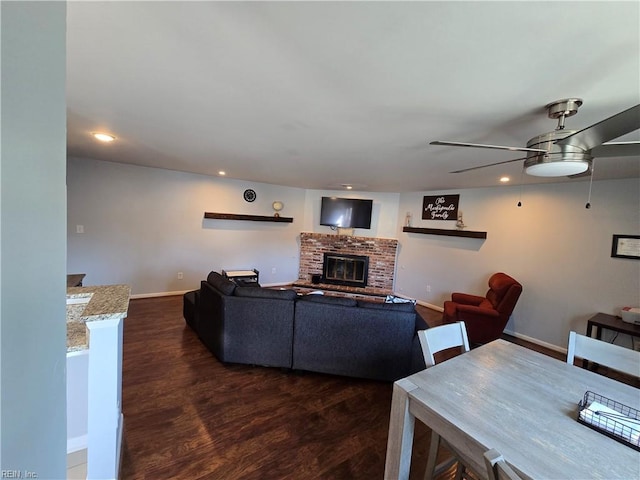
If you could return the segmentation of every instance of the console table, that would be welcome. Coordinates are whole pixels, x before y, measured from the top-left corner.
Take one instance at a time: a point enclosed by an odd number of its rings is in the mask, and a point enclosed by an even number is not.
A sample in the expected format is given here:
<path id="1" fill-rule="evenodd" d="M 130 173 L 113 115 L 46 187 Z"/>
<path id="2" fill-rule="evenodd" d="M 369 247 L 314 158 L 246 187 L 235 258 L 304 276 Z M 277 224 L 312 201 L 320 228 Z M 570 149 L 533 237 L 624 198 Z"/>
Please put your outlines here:
<path id="1" fill-rule="evenodd" d="M 589 319 L 587 323 L 587 328 L 586 335 L 592 338 L 594 326 L 596 329 L 596 339 L 602 340 L 602 331 L 605 329 L 629 335 L 633 337 L 640 337 L 640 325 L 625 322 L 619 317 L 603 313 L 598 313 Z M 583 360 L 583 367 L 588 369 L 589 365 L 588 360 Z"/>
<path id="2" fill-rule="evenodd" d="M 640 337 L 640 325 L 625 322 L 619 317 L 603 313 L 599 313 L 588 320 L 586 336 L 592 337 L 594 326 L 596 329 L 596 338 L 601 341 L 602 337 L 602 330 L 605 329 L 615 331 L 615 332 L 627 334 L 633 337 Z"/>

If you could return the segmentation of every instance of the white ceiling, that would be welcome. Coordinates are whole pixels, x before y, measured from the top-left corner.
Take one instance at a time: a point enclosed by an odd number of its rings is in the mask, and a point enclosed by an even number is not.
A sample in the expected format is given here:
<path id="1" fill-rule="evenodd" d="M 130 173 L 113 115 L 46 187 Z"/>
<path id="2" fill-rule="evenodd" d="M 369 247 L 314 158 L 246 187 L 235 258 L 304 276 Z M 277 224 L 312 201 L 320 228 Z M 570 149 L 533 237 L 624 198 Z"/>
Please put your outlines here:
<path id="1" fill-rule="evenodd" d="M 72 2 L 68 3 L 67 90 L 69 155 L 213 175 L 225 169 L 228 178 L 315 189 L 332 189 L 351 183 L 357 190 L 400 192 L 498 185 L 500 175 L 511 175 L 513 184 L 521 181 L 522 161 L 459 174 L 449 171 L 520 157 L 505 151 L 430 146 L 431 139 L 524 146 L 529 138 L 553 130 L 557 121 L 547 118 L 543 106 L 549 102 L 572 96 L 585 100 L 577 115 L 567 119 L 567 128 L 580 129 L 640 103 L 640 2 Z M 640 157 L 600 158 L 595 165 L 595 179 L 640 177 Z M 109 131 L 118 138 L 113 144 L 98 144 L 89 134 L 93 131 Z M 525 182 L 585 180 L 527 178 Z M 640 140 L 639 130 L 620 140 Z"/>

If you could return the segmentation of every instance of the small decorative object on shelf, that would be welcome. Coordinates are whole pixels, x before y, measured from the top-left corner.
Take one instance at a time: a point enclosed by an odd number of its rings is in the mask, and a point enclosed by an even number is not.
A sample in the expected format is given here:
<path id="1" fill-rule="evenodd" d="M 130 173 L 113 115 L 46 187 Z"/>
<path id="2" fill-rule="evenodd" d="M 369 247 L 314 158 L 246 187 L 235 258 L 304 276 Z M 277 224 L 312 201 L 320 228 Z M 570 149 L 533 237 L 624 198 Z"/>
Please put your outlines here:
<path id="1" fill-rule="evenodd" d="M 281 201 L 274 201 L 272 204 L 272 208 L 274 209 L 275 213 L 274 212 L 274 217 L 280 217 L 280 216 L 279 212 L 283 209 L 284 205 Z"/>
<path id="2" fill-rule="evenodd" d="M 412 219 L 412 217 L 411 212 L 407 211 L 405 219 L 405 227 L 411 227 Z"/>
<path id="3" fill-rule="evenodd" d="M 463 215 L 462 211 L 459 211 L 458 214 L 456 224 L 456 228 L 460 230 L 464 229 L 466 226 L 463 221 Z"/>

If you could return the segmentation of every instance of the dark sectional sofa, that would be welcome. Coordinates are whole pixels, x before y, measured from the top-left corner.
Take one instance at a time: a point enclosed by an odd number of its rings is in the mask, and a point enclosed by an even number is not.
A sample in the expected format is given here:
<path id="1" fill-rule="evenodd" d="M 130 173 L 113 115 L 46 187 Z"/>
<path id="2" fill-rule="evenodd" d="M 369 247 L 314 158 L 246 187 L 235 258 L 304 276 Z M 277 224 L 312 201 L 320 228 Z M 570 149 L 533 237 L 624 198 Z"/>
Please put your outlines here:
<path id="1" fill-rule="evenodd" d="M 260 365 L 388 381 L 394 381 L 424 368 L 424 363 L 416 331 L 428 327 L 412 303 L 398 304 L 379 303 L 332 296 L 314 295 L 299 295 L 293 290 L 238 286 L 218 273 L 211 271 L 199 290 L 185 294 L 183 311 L 186 322 L 198 335 L 204 345 L 222 362 Z"/>

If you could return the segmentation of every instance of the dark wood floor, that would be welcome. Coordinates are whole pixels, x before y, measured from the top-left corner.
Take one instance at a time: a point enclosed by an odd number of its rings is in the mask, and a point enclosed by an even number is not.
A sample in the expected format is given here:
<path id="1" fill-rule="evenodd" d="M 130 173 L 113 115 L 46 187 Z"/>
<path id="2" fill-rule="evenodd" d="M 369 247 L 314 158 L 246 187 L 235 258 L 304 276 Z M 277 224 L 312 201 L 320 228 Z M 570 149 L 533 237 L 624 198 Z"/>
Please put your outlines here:
<path id="1" fill-rule="evenodd" d="M 125 418 L 125 440 L 122 464 L 122 479 L 373 479 L 383 477 L 392 387 L 389 383 L 310 373 L 296 374 L 270 368 L 235 365 L 225 367 L 213 357 L 182 319 L 182 296 L 131 300 L 124 333 L 123 385 L 123 410 Z M 421 478 L 426 461 L 430 433 L 423 425 L 417 425 L 414 458 L 416 478 Z"/>
<path id="2" fill-rule="evenodd" d="M 131 300 L 124 333 L 123 388 L 123 410 L 125 418 L 125 438 L 122 463 L 122 479 L 374 479 L 383 477 L 392 384 L 310 373 L 297 374 L 270 368 L 235 365 L 224 366 L 213 357 L 182 319 L 182 296 Z M 429 430 L 417 421 L 411 478 L 422 478 L 429 444 Z M 441 314 L 419 306 L 420 312 L 430 325 L 439 323 Z M 557 352 L 544 351 L 558 357 Z M 442 449 L 443 460 L 447 453 Z"/>

